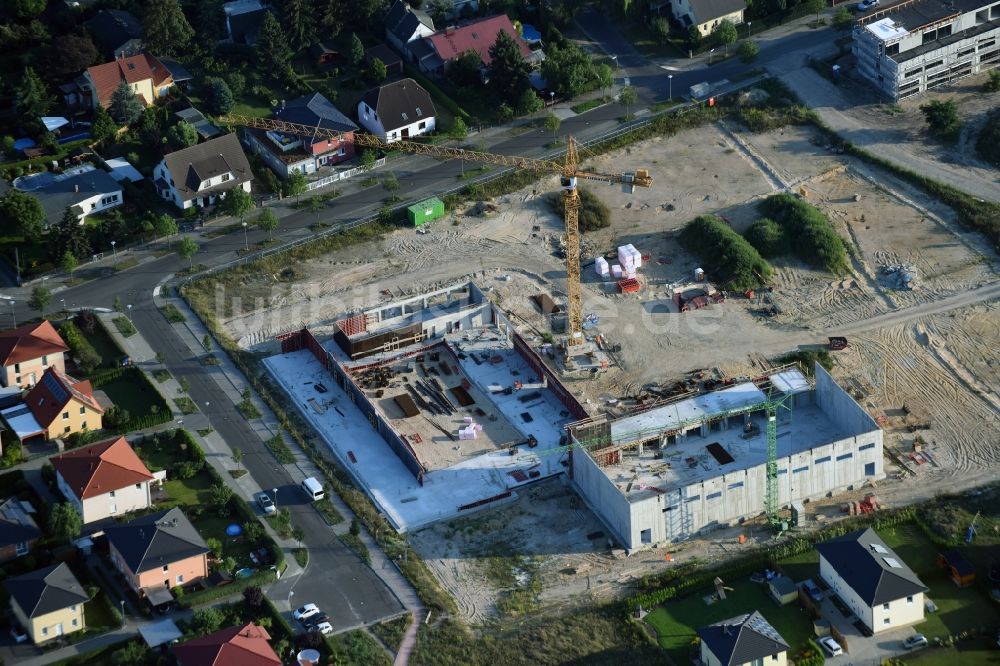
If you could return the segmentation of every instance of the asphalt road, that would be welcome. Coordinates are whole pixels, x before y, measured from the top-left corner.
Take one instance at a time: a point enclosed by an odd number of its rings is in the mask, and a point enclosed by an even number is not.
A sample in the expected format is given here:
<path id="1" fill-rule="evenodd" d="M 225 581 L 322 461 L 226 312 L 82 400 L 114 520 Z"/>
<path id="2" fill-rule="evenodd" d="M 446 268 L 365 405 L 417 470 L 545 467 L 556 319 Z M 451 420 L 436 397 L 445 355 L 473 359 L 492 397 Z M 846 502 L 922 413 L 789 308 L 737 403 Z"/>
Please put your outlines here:
<path id="1" fill-rule="evenodd" d="M 239 446 L 244 452 L 242 463 L 262 488 L 276 490 L 277 506 L 290 510 L 293 521 L 305 534 L 303 544 L 309 549 L 310 563 L 305 572 L 295 583 L 294 604 L 315 602 L 331 619 L 337 629 L 371 622 L 399 613 L 403 607 L 377 575 L 337 538 L 297 487 L 297 482 L 276 461 L 231 402 L 220 398 L 219 390 L 213 378 L 202 371 L 198 362 L 149 300 L 137 299 L 141 301 L 132 311 L 133 322 L 153 348 L 164 354 L 166 365 L 177 378 L 185 377 L 189 385 L 188 394 L 208 418 L 214 428 L 230 446 Z"/>

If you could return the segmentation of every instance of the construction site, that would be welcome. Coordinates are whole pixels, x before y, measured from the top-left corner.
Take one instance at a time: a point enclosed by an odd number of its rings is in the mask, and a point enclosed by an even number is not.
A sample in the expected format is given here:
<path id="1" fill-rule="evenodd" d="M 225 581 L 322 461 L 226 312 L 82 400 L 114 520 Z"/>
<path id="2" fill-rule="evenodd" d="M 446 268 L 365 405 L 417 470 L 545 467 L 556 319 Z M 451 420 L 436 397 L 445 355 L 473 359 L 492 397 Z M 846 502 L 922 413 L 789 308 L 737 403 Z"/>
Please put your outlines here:
<path id="1" fill-rule="evenodd" d="M 500 587 L 482 574 L 483 559 L 499 557 L 539 582 L 538 604 L 556 607 L 576 597 L 613 598 L 668 560 L 716 561 L 775 533 L 768 524 L 802 531 L 876 502 L 892 507 L 990 481 L 1000 470 L 1000 370 L 995 351 L 1000 345 L 997 256 L 981 236 L 960 227 L 948 207 L 876 168 L 835 151 L 807 126 L 754 134 L 717 123 L 586 159 L 587 169 L 646 168 L 653 186 L 628 190 L 598 182 L 588 185 L 612 211 L 612 225 L 579 236 L 579 322 L 574 326 L 564 218 L 554 213 L 545 196 L 563 188 L 559 173 L 490 202 L 471 202 L 422 227 L 427 234 L 399 228 L 380 239 L 297 264 L 292 278 L 244 276 L 220 323 L 247 349 L 267 355 L 266 365 L 337 456 L 430 566 L 472 622 L 491 617 Z M 822 211 L 851 250 L 851 270 L 838 276 L 785 257 L 774 262 L 775 276 L 757 293 L 725 291 L 724 277 L 681 248 L 677 233 L 695 216 L 714 213 L 740 233 L 758 219 L 757 202 L 778 191 L 792 191 Z M 779 382 L 773 377 L 784 353 L 828 352 L 830 371 L 803 365 Z M 768 414 L 775 402 L 788 399 L 774 409 L 774 473 L 768 481 Z M 638 255 L 632 278 L 621 249 L 630 245 Z M 830 348 L 829 338 L 844 338 L 846 346 Z"/>

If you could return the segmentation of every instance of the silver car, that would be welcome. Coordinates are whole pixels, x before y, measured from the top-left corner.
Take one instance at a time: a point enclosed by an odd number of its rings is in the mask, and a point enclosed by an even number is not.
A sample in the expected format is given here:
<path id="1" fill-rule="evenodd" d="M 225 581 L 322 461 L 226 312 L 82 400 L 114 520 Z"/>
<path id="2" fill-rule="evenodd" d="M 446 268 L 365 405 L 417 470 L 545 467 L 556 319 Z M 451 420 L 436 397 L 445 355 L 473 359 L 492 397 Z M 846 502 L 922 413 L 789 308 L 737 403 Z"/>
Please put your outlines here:
<path id="1" fill-rule="evenodd" d="M 256 496 L 256 500 L 262 511 L 266 514 L 275 513 L 276 509 L 274 503 L 270 497 L 266 492 L 261 492 Z"/>

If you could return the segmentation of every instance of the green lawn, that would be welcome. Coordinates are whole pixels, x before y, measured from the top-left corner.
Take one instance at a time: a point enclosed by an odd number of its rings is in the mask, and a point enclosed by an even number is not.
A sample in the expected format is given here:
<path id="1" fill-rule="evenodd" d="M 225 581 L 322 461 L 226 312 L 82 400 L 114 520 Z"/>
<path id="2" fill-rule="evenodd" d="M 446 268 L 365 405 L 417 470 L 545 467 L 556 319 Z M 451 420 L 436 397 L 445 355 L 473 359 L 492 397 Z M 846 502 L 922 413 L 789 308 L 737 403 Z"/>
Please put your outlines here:
<path id="1" fill-rule="evenodd" d="M 189 479 L 171 479 L 168 471 L 168 479 L 164 485 L 165 490 L 177 504 L 192 506 L 209 504 L 209 491 L 213 484 L 210 476 L 205 471 L 201 471 Z M 156 462 L 160 457 L 156 455 L 146 455 L 151 464 L 160 468 L 165 468 Z M 166 467 L 169 469 L 169 465 L 175 460 L 170 457 Z"/>
<path id="2" fill-rule="evenodd" d="M 86 627 L 92 629 L 96 629 L 104 627 L 109 628 L 117 627 L 120 623 L 118 619 L 113 615 L 106 596 L 101 591 L 96 598 L 88 602 L 84 606 L 84 614 Z"/>
<path id="3" fill-rule="evenodd" d="M 152 414 L 155 406 L 158 414 L 167 409 L 164 400 L 137 368 L 129 368 L 120 377 L 100 384 L 99 389 L 105 392 L 114 405 L 129 412 L 132 419 L 140 418 Z"/>
<path id="4" fill-rule="evenodd" d="M 89 333 L 85 334 L 86 339 L 90 342 L 102 359 L 101 364 L 101 368 L 110 368 L 117 367 L 119 362 L 125 355 L 123 351 L 111 337 L 104 328 L 103 322 L 96 324 L 93 333 Z"/>
<path id="5" fill-rule="evenodd" d="M 688 663 L 690 644 L 697 628 L 757 609 L 790 645 L 792 654 L 804 647 L 812 632 L 812 625 L 808 614 L 795 603 L 780 607 L 767 596 L 766 585 L 751 582 L 748 577 L 736 581 L 725 581 L 734 590 L 726 592 L 727 599 L 708 605 L 702 598 L 713 591 L 706 589 L 678 601 L 666 604 L 651 612 L 645 620 L 656 629 L 660 645 L 667 650 L 674 663 Z"/>
<path id="6" fill-rule="evenodd" d="M 252 546 L 245 536 L 233 538 L 226 535 L 226 527 L 235 522 L 243 522 L 238 518 L 231 516 L 221 517 L 212 510 L 208 510 L 201 516 L 192 522 L 196 529 L 206 540 L 213 537 L 219 540 L 223 545 L 223 560 L 227 557 L 234 557 L 239 567 L 252 566 L 249 554 Z"/>

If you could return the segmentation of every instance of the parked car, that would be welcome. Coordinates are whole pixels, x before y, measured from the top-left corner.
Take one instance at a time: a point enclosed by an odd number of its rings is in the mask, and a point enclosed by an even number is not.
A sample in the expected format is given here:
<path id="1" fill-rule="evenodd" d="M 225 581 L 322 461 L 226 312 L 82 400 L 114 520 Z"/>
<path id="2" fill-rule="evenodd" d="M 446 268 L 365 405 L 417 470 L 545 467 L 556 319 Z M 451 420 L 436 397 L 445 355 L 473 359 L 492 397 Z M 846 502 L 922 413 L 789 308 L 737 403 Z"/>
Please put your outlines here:
<path id="1" fill-rule="evenodd" d="M 320 614 L 313 615 L 307 618 L 302 622 L 303 626 L 307 631 L 311 631 L 317 628 L 321 624 L 328 623 L 329 619 L 327 615 L 323 613 L 318 613 Z"/>
<path id="2" fill-rule="evenodd" d="M 828 654 L 831 657 L 842 656 L 843 651 L 839 643 L 830 636 L 826 636 L 819 641 L 821 646 Z"/>
<path id="3" fill-rule="evenodd" d="M 11 625 L 10 634 L 14 641 L 18 644 L 25 642 L 28 638 L 26 631 L 18 624 L 15 623 Z"/>
<path id="4" fill-rule="evenodd" d="M 270 496 L 265 492 L 261 492 L 256 496 L 256 500 L 261 509 L 265 514 L 274 513 L 276 512 L 276 508 Z"/>
<path id="5" fill-rule="evenodd" d="M 858 11 L 864 12 L 875 8 L 879 6 L 881 0 L 862 0 L 857 6 Z"/>
<path id="6" fill-rule="evenodd" d="M 927 647 L 928 641 L 924 635 L 920 634 L 915 634 L 902 641 L 902 648 L 909 650 L 920 648 Z"/>
<path id="7" fill-rule="evenodd" d="M 803 589 L 814 602 L 819 603 L 823 600 L 823 595 L 817 585 L 810 579 L 806 579 L 802 584 Z"/>
<path id="8" fill-rule="evenodd" d="M 320 613 L 320 609 L 314 604 L 308 603 L 293 612 L 294 619 L 301 621 L 312 616 Z"/>
<path id="9" fill-rule="evenodd" d="M 328 635 L 333 633 L 333 629 L 332 625 L 328 622 L 322 622 L 315 627 L 315 631 L 317 631 L 323 635 Z"/>

